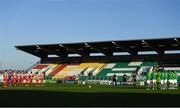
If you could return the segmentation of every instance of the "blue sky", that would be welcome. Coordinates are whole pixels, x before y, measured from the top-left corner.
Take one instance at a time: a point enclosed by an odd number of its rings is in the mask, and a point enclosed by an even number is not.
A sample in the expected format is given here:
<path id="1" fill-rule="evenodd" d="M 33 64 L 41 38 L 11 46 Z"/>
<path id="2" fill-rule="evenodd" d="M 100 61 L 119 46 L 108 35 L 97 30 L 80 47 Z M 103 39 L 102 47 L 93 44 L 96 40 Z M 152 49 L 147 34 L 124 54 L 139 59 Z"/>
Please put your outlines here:
<path id="1" fill-rule="evenodd" d="M 92 41 L 111 40 L 137 39 L 146 38 L 153 38 L 174 37 L 180 36 L 180 0 L 0 0 L 0 62 L 1 64 L 0 69 L 25 69 L 27 68 L 39 60 L 40 59 L 29 54 L 25 53 L 21 51 L 17 51 L 14 47 L 16 45 L 41 44 L 61 43 L 72 42 Z"/>

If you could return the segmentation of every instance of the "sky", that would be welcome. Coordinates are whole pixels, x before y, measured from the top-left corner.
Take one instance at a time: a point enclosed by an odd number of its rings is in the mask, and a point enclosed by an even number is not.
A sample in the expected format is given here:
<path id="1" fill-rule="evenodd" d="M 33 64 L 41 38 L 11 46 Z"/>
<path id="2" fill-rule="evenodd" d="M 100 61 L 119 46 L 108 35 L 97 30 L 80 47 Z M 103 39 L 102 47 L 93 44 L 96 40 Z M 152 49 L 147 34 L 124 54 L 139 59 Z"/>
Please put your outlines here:
<path id="1" fill-rule="evenodd" d="M 180 37 L 180 0 L 0 0 L 0 69 L 27 69 L 38 61 L 41 60 L 40 59 L 27 53 L 15 49 L 14 45 L 44 44 L 62 43 L 92 41 L 117 40 L 138 39 L 158 38 L 173 37 Z"/>

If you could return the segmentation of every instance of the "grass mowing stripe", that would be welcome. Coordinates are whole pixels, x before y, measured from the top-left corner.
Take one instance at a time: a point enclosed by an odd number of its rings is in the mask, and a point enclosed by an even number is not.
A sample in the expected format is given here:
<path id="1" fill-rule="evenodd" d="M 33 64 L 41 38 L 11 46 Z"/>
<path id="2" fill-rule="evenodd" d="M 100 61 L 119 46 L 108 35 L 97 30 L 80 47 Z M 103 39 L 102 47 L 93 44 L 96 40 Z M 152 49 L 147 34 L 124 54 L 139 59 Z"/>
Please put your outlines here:
<path id="1" fill-rule="evenodd" d="M 145 87 L 134 87 L 136 88 L 130 87 L 114 86 L 97 85 L 91 85 L 93 87 L 89 88 L 88 86 L 90 85 L 84 85 L 70 84 L 45 84 L 45 86 L 43 87 L 36 87 L 35 85 L 27 87 L 23 86 L 9 87 L 5 89 L 1 87 L 0 86 L 0 90 L 25 90 L 42 91 L 50 91 L 67 92 L 74 92 L 91 93 L 115 93 L 113 92 L 118 93 L 153 93 L 170 94 L 176 94 L 180 95 L 180 91 L 179 87 L 178 90 L 145 90 Z"/>

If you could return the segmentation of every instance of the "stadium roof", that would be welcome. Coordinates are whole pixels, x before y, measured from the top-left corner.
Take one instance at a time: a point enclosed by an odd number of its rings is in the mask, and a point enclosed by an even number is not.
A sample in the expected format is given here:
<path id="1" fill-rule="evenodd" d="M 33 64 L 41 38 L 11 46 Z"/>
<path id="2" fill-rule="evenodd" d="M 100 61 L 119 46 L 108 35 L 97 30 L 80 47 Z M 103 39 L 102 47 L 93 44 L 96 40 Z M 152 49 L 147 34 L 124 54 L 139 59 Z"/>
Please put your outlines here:
<path id="1" fill-rule="evenodd" d="M 150 51 L 154 51 L 158 53 L 159 54 L 165 54 L 164 51 L 180 50 L 180 37 L 174 37 L 172 38 L 151 39 L 147 39 L 131 40 L 120 40 L 104 41 L 90 42 L 70 43 L 66 43 L 48 44 L 44 44 L 30 45 L 26 45 L 14 46 L 18 49 L 33 55 L 38 57 L 42 57 L 44 55 L 56 55 L 61 57 L 62 56 L 70 54 L 78 54 L 82 56 L 85 56 L 90 54 L 91 53 L 101 53 L 107 56 L 113 56 L 113 52 L 126 52 L 130 54 L 131 55 L 138 55 L 138 52 Z"/>

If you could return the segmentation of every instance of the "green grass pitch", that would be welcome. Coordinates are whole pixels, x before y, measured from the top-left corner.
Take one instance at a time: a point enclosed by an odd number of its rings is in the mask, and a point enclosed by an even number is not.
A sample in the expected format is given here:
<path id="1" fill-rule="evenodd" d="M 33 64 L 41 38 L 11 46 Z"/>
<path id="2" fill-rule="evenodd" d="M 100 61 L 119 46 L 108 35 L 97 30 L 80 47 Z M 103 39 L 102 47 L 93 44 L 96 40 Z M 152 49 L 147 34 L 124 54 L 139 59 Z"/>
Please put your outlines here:
<path id="1" fill-rule="evenodd" d="M 1 85 L 0 90 L 22 90 L 27 91 L 25 90 L 42 91 L 48 91 L 65 92 L 74 92 L 91 93 L 151 93 L 174 94 L 180 95 L 180 88 L 179 86 L 177 90 L 146 90 L 146 88 L 142 86 L 137 87 L 123 86 L 115 86 L 101 85 L 87 84 L 89 85 L 75 84 L 59 84 L 53 83 L 51 84 L 47 83 L 42 87 L 38 87 L 34 85 L 26 87 L 27 86 L 21 86 L 11 87 L 3 88 Z M 90 86 L 92 87 L 89 87 Z"/>
<path id="2" fill-rule="evenodd" d="M 89 84 L 85 85 L 79 84 L 65 84 L 55 83 L 49 84 L 51 83 L 47 83 L 42 87 L 36 87 L 35 85 L 26 87 L 27 86 L 20 86 L 3 88 L 2 84 L 0 87 L 0 106 L 34 106 L 52 106 L 73 107 L 73 106 L 80 107 L 87 107 L 85 106 L 92 107 L 97 106 L 101 107 L 112 106 L 135 106 L 139 107 L 144 106 L 180 106 L 179 100 L 180 98 L 180 87 L 176 90 L 146 90 L 146 88 L 142 86 L 140 87 L 132 87 L 128 86 L 124 87 L 120 86 L 95 85 Z"/>

